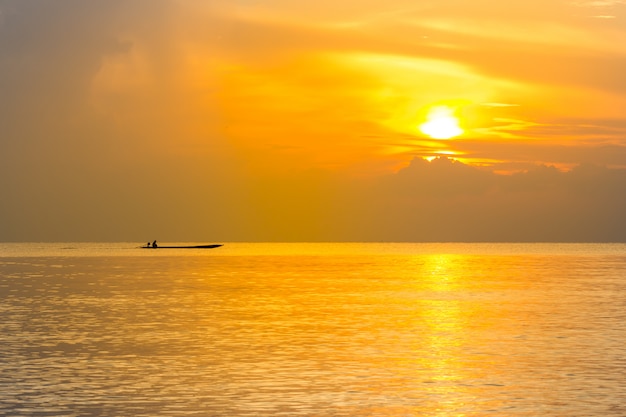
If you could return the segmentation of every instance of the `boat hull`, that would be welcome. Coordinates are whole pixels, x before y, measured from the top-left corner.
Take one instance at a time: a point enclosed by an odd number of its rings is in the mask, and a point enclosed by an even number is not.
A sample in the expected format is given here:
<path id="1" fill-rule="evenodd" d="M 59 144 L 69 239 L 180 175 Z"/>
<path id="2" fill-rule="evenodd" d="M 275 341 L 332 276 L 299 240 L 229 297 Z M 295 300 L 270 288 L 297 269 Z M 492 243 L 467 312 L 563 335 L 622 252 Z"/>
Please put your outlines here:
<path id="1" fill-rule="evenodd" d="M 212 244 L 210 245 L 205 245 L 183 246 L 159 246 L 155 247 L 149 246 L 143 246 L 140 248 L 149 249 L 210 249 L 217 248 L 223 246 L 222 244 Z"/>

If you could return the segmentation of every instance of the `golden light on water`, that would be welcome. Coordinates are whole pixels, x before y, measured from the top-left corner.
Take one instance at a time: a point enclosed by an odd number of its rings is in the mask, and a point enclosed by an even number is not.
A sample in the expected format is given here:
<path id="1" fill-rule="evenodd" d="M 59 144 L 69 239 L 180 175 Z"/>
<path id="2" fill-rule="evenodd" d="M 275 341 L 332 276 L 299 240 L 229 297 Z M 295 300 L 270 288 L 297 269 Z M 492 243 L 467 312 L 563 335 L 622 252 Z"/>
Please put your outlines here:
<path id="1" fill-rule="evenodd" d="M 455 109 L 446 105 L 439 105 L 431 108 L 426 116 L 426 121 L 419 125 L 419 130 L 423 133 L 435 139 L 449 139 L 460 135 L 464 133 L 464 131 L 461 127 L 459 118 L 455 115 Z"/>

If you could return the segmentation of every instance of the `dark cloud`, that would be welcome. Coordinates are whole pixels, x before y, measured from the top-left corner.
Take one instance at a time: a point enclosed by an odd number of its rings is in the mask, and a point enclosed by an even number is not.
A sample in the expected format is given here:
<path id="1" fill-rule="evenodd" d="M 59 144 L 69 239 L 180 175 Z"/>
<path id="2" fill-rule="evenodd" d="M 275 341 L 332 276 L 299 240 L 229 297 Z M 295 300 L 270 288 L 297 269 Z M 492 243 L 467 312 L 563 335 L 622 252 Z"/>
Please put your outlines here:
<path id="1" fill-rule="evenodd" d="M 626 206 L 626 171 L 609 169 L 591 165 L 577 167 L 569 172 L 562 172 L 552 167 L 538 166 L 529 171 L 512 175 L 499 175 L 443 158 L 429 162 L 415 159 L 410 166 L 374 185 L 364 186 L 360 195 L 352 195 L 354 200 L 343 200 L 352 213 L 343 228 L 345 235 L 357 240 L 451 241 L 626 241 L 626 223 L 622 219 Z"/>
<path id="2" fill-rule="evenodd" d="M 27 1 L 4 1 L 0 3 L 3 19 L 0 25 L 0 86 L 6 94 L 1 101 L 17 111 L 32 111 L 34 105 L 40 114 L 45 114 L 49 107 L 56 109 L 63 108 L 74 110 L 87 91 L 89 82 L 100 66 L 103 56 L 114 53 L 124 52 L 129 46 L 116 37 L 112 30 L 116 25 L 112 22 L 115 10 L 119 7 L 120 1 L 102 2 L 82 2 L 73 0 L 51 1 Z"/>
<path id="3" fill-rule="evenodd" d="M 178 61 L 177 50 L 171 43 L 174 33 L 170 20 L 176 4 L 170 1 L 123 1 L 119 0 L 88 2 L 73 0 L 0 0 L 0 186 L 3 196 L 0 206 L 0 240 L 118 240 L 161 230 L 171 236 L 191 235 L 207 229 L 218 233 L 226 212 L 236 220 L 241 205 L 236 176 L 230 169 L 228 151 L 211 128 L 193 130 L 193 135 L 186 131 L 186 96 L 175 92 L 176 80 L 171 68 Z M 108 58 L 129 57 L 138 47 L 146 54 L 153 85 L 140 92 L 129 89 L 119 91 L 94 106 L 93 83 Z M 214 179 L 229 178 L 226 184 Z M 202 109 L 211 117 L 210 109 Z M 172 219 L 164 226 L 164 218 Z"/>

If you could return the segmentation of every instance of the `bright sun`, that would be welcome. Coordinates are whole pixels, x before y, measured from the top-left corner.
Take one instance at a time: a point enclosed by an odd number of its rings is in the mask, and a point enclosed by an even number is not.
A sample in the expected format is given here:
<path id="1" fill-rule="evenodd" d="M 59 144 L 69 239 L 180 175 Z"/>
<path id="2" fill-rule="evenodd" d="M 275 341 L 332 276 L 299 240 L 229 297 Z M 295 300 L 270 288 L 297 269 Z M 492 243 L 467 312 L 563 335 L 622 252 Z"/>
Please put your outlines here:
<path id="1" fill-rule="evenodd" d="M 419 126 L 419 130 L 423 133 L 435 139 L 449 139 L 460 135 L 465 132 L 460 126 L 460 121 L 455 115 L 454 109 L 448 106 L 440 105 L 431 108 L 426 117 L 426 121 Z"/>

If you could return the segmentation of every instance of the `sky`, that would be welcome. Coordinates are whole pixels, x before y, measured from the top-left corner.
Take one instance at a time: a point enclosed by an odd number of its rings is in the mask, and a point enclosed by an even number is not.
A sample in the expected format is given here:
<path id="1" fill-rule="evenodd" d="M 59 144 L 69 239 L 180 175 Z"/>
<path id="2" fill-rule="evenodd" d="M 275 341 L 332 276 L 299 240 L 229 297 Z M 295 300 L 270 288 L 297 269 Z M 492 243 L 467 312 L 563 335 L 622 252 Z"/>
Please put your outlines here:
<path id="1" fill-rule="evenodd" d="M 626 0 L 341 0 L 210 0 L 0 0 L 0 241 L 193 241 L 205 243 L 243 241 L 478 241 L 626 242 Z"/>

